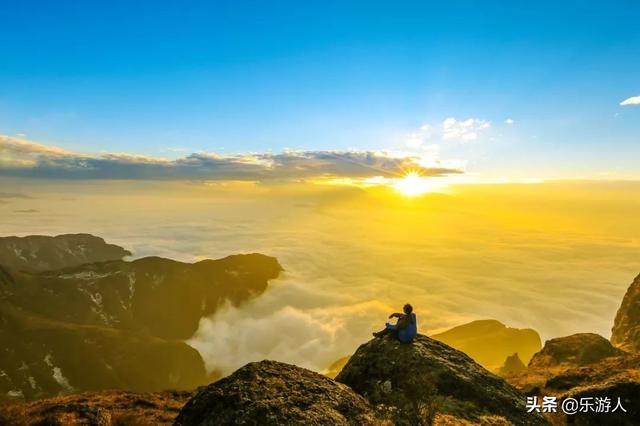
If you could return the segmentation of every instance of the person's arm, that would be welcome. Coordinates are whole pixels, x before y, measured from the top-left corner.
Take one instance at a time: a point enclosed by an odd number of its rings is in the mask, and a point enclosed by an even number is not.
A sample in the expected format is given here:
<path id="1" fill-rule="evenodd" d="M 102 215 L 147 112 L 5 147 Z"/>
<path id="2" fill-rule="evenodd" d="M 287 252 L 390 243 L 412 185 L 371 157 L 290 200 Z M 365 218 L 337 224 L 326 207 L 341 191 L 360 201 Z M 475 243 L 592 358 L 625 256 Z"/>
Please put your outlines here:
<path id="1" fill-rule="evenodd" d="M 405 328 L 408 327 L 411 321 L 410 315 L 402 315 L 398 320 L 396 324 L 397 328 L 400 329 L 400 330 Z"/>
<path id="2" fill-rule="evenodd" d="M 390 319 L 395 317 L 396 318 L 402 318 L 403 316 L 403 314 L 399 313 L 392 313 L 389 317 Z"/>

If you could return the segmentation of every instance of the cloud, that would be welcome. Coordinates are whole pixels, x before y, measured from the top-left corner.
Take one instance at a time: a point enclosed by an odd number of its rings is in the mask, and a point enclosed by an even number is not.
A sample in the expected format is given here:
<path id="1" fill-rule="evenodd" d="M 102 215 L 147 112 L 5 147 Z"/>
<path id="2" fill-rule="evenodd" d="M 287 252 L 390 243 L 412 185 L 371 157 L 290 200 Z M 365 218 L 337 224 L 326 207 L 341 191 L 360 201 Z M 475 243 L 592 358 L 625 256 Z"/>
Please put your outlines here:
<path id="1" fill-rule="evenodd" d="M 462 172 L 444 167 L 424 167 L 421 163 L 422 158 L 414 154 L 399 155 L 388 151 L 327 150 L 319 151 L 287 151 L 280 153 L 256 153 L 229 155 L 201 152 L 178 158 L 174 160 L 123 153 L 85 154 L 6 136 L 0 136 L 0 175 L 28 177 L 101 179 L 187 179 L 264 181 L 269 180 L 291 180 L 321 177 L 347 177 L 364 178 L 376 176 L 394 177 L 403 174 L 408 170 L 415 170 L 426 176 L 437 176 Z"/>
<path id="2" fill-rule="evenodd" d="M 475 141 L 480 137 L 481 133 L 489 129 L 492 125 L 489 121 L 477 118 L 471 118 L 460 120 L 450 116 L 439 124 L 425 124 L 415 131 L 406 135 L 405 146 L 411 149 L 417 149 L 425 147 L 430 142 L 432 147 L 434 142 L 454 141 L 463 142 Z M 513 124 L 513 120 L 508 119 L 506 124 Z"/>
<path id="3" fill-rule="evenodd" d="M 627 106 L 636 105 L 640 105 L 640 96 L 633 96 L 635 97 L 630 97 L 624 100 L 620 103 L 620 106 Z"/>
<path id="4" fill-rule="evenodd" d="M 509 118 L 508 117 L 505 121 L 506 124 L 508 125 L 512 125 L 516 122 L 513 119 Z"/>
<path id="5" fill-rule="evenodd" d="M 225 304 L 214 316 L 201 319 L 198 330 L 187 343 L 197 349 L 204 358 L 208 372 L 216 370 L 228 374 L 246 363 L 266 359 L 273 359 L 296 364 L 317 371 L 323 371 L 338 358 L 351 353 L 354 348 L 354 342 L 363 342 L 369 338 L 371 331 L 381 327 L 392 308 L 376 301 L 350 303 L 335 296 L 327 296 L 318 291 L 306 289 L 300 284 L 285 280 L 284 282 L 272 282 L 269 292 L 240 309 Z M 309 300 L 319 300 L 319 301 L 309 306 Z"/>
<path id="6" fill-rule="evenodd" d="M 17 198 L 26 199 L 33 198 L 25 194 L 20 193 L 4 192 L 0 192 L 0 199 Z"/>
<path id="7" fill-rule="evenodd" d="M 490 128 L 490 122 L 476 118 L 471 118 L 460 121 L 453 117 L 449 117 L 443 121 L 442 125 L 443 137 L 444 140 L 454 140 L 466 142 L 477 140 L 481 132 L 489 128 Z"/>

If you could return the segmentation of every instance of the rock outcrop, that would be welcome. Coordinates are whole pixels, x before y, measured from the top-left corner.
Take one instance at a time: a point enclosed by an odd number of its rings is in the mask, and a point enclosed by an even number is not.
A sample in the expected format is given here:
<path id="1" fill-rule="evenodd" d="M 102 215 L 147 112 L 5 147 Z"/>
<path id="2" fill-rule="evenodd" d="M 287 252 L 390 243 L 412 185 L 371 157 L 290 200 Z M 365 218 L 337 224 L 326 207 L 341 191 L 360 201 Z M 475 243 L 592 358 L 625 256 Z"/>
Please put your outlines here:
<path id="1" fill-rule="evenodd" d="M 526 366 L 519 357 L 518 353 L 514 353 L 506 358 L 504 363 L 502 367 L 498 371 L 498 375 L 504 377 L 513 375 L 518 374 L 525 370 L 526 370 Z"/>
<path id="2" fill-rule="evenodd" d="M 383 404 L 405 409 L 424 409 L 427 416 L 437 413 L 477 422 L 483 416 L 497 416 L 508 422 L 518 425 L 547 424 L 541 416 L 527 414 L 525 406 L 526 397 L 501 378 L 489 372 L 463 353 L 439 341 L 420 335 L 412 344 L 402 344 L 392 338 L 374 339 L 360 346 L 336 379 L 367 398 L 373 404 Z"/>
<path id="3" fill-rule="evenodd" d="M 542 347 L 540 337 L 536 331 L 531 329 L 521 329 L 508 327 L 496 320 L 478 320 L 452 328 L 444 332 L 432 335 L 431 337 L 465 353 L 486 368 L 492 371 L 497 371 L 507 357 L 514 353 L 518 353 L 521 359 L 526 363 Z"/>
<path id="4" fill-rule="evenodd" d="M 624 352 L 612 346 L 610 342 L 601 336 L 593 333 L 580 333 L 572 335 L 548 340 L 541 351 L 535 354 L 529 363 L 529 367 L 534 369 L 538 368 L 571 367 L 586 365 L 597 362 L 605 358 L 623 355 Z"/>
<path id="5" fill-rule="evenodd" d="M 248 364 L 238 370 L 231 375 L 214 383 L 199 391 L 182 409 L 175 422 L 175 426 L 242 425 L 377 425 L 385 424 L 384 418 L 362 397 L 346 386 L 314 372 L 295 366 L 273 361 L 263 361 Z"/>
<path id="6" fill-rule="evenodd" d="M 65 234 L 56 236 L 45 236 L 35 235 L 23 237 L 0 237 L 0 264 L 11 269 L 24 271 L 39 272 L 77 266 L 82 264 L 115 260 L 119 260 L 132 254 L 120 246 L 107 243 L 101 238 L 88 234 Z"/>
<path id="7" fill-rule="evenodd" d="M 623 425 L 634 426 L 640 424 L 640 354 L 628 355 L 603 358 L 599 361 L 582 366 L 568 367 L 561 369 L 549 367 L 545 368 L 529 369 L 520 376 L 510 376 L 506 379 L 521 387 L 531 395 L 537 395 L 540 399 L 544 396 L 555 396 L 560 401 L 570 397 L 580 401 L 582 397 L 594 402 L 596 398 L 607 398 L 610 404 L 609 412 L 597 413 L 593 409 L 567 416 L 560 411 L 550 416 L 554 424 L 597 425 Z M 618 397 L 624 410 L 618 409 L 613 412 L 618 402 Z"/>
<path id="8" fill-rule="evenodd" d="M 611 340 L 612 344 L 619 348 L 629 352 L 640 352 L 640 275 L 638 275 L 628 289 L 624 297 L 621 305 L 616 315 L 613 326 Z"/>

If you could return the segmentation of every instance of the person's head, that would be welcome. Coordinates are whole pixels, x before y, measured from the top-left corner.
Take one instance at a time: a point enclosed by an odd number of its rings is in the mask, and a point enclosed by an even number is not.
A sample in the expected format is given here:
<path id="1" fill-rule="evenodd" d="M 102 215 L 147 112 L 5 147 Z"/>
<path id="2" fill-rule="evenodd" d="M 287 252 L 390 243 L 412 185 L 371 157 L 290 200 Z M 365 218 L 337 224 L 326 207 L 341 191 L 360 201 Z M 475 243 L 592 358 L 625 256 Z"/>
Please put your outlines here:
<path id="1" fill-rule="evenodd" d="M 408 315 L 412 313 L 413 309 L 413 307 L 409 304 L 405 304 L 403 308 L 404 313 Z"/>

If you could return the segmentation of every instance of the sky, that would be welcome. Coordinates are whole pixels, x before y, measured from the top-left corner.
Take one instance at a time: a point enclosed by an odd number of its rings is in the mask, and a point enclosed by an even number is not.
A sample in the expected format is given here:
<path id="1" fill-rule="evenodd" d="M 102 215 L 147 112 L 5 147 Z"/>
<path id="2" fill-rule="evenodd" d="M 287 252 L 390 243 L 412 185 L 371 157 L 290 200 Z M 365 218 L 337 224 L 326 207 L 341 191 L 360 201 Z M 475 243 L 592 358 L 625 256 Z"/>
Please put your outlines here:
<path id="1" fill-rule="evenodd" d="M 320 371 L 361 344 L 397 308 L 410 300 L 419 314 L 421 332 L 429 334 L 476 319 L 495 318 L 512 327 L 533 327 L 545 339 L 583 331 L 607 336 L 625 290 L 640 270 L 640 172 L 636 164 L 640 154 L 640 3 L 633 1 L 587 2 L 582 1 L 312 2 L 40 1 L 0 1 L 0 235 L 20 235 L 89 232 L 132 250 L 135 257 L 155 255 L 186 261 L 222 257 L 235 253 L 259 252 L 277 257 L 286 271 L 264 295 L 243 307 L 224 307 L 214 317 L 204 318 L 190 342 L 206 358 L 208 367 L 229 372 L 246 362 L 267 358 L 296 363 Z"/>
<path id="2" fill-rule="evenodd" d="M 0 174 L 14 176 L 88 178 L 139 178 L 290 179 L 310 177 L 310 170 L 326 169 L 339 178 L 397 175 L 396 166 L 385 167 L 388 158 L 402 158 L 402 171 L 407 164 L 428 176 L 453 173 L 489 179 L 639 179 L 635 161 L 640 152 L 640 82 L 637 71 L 640 65 L 640 5 L 634 1 L 590 2 L 470 2 L 318 2 L 136 2 L 26 1 L 0 3 L 0 136 Z M 369 174 L 343 167 L 355 161 L 371 169 Z M 246 173 L 247 163 L 271 170 Z M 295 176 L 300 161 L 304 172 Z M 327 155 L 337 158 L 335 164 L 327 161 Z"/>

